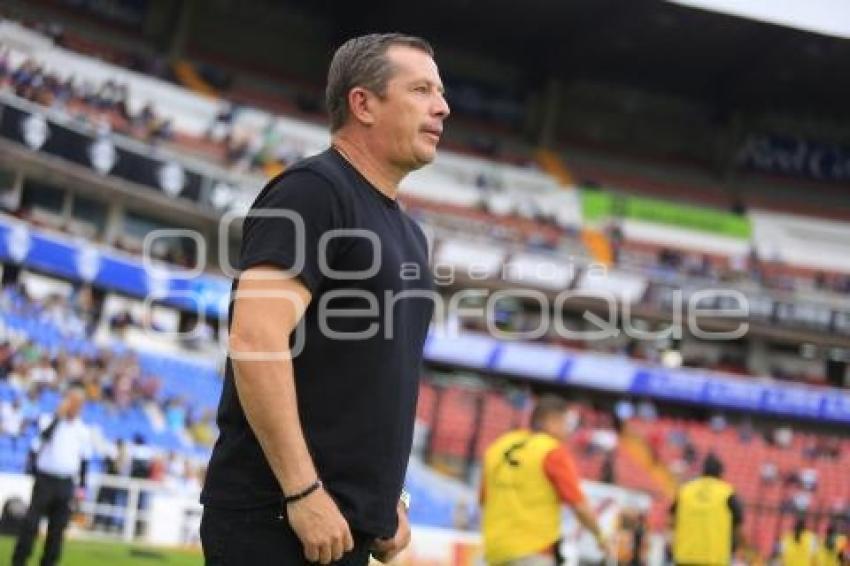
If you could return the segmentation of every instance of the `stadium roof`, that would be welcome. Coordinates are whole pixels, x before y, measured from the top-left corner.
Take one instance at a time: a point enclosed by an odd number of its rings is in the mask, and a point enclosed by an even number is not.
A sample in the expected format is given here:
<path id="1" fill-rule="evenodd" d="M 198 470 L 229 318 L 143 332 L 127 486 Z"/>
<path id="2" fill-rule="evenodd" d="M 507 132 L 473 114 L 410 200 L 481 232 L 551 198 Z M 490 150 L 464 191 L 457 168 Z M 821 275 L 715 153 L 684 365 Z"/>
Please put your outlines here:
<path id="1" fill-rule="evenodd" d="M 796 0 L 772 0 L 768 2 L 761 0 L 667 0 L 679 4 L 738 16 L 837 37 L 850 38 L 850 7 L 845 0 L 807 0 L 803 2 Z"/>
<path id="2" fill-rule="evenodd" d="M 287 0 L 284 4 L 296 4 L 330 19 L 342 39 L 368 31 L 397 29 L 424 35 L 439 45 L 458 47 L 525 68 L 530 86 L 538 89 L 546 77 L 558 76 L 567 80 L 584 78 L 634 86 L 655 91 L 676 93 L 703 100 L 722 110 L 764 108 L 847 115 L 850 94 L 850 40 L 821 35 L 777 25 L 656 0 L 523 0 L 435 0 L 413 3 L 384 0 L 368 3 L 303 0 Z M 847 4 L 833 19 L 837 21 L 850 11 Z"/>

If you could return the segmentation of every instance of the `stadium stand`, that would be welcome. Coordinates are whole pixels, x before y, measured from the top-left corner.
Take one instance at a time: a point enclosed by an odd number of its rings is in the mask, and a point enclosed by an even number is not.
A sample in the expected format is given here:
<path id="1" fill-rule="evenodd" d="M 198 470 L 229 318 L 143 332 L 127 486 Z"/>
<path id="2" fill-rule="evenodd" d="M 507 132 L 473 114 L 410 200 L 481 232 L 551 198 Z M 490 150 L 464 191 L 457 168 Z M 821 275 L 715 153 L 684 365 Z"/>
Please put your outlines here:
<path id="1" fill-rule="evenodd" d="M 812 190 L 812 202 L 801 202 L 786 180 L 754 173 L 741 176 L 734 192 L 691 162 L 622 152 L 599 142 L 568 143 L 533 164 L 534 149 L 493 123 L 462 119 L 461 131 L 431 168 L 409 176 L 401 200 L 430 236 L 435 264 L 451 268 L 450 290 L 469 288 L 471 266 L 485 266 L 487 290 L 526 286 L 549 293 L 607 288 L 621 305 L 632 305 L 647 330 L 669 320 L 676 290 L 689 293 L 719 284 L 749 298 L 752 341 L 716 346 L 694 338 L 637 341 L 565 338 L 551 331 L 535 339 L 528 350 L 481 337 L 488 328 L 485 314 L 438 322 L 461 330 L 455 346 L 431 339 L 417 410 L 417 431 L 407 481 L 416 502 L 411 517 L 416 524 L 475 531 L 479 515 L 475 493 L 479 461 L 487 444 L 509 429 L 527 424 L 529 400 L 540 390 L 579 391 L 581 422 L 571 446 L 583 476 L 652 495 L 648 523 L 656 533 L 668 526 L 668 509 L 677 485 L 693 476 L 706 453 L 720 454 L 746 506 L 748 540 L 765 557 L 796 513 L 808 513 L 822 534 L 830 517 L 850 518 L 849 443 L 846 435 L 850 313 L 849 213 L 834 189 Z M 166 158 L 207 176 L 199 195 L 210 196 L 215 181 L 225 180 L 235 196 L 212 208 L 207 221 L 247 207 L 265 179 L 329 143 L 319 112 L 298 96 L 319 97 L 316 86 L 279 80 L 260 69 L 239 73 L 232 88 L 211 89 L 201 66 L 181 60 L 168 72 L 148 54 L 67 30 L 48 34 L 0 19 L 0 101 L 22 112 L 46 116 L 51 126 L 72 124 L 93 139 L 109 138 L 133 154 Z M 213 416 L 220 386 L 217 320 L 199 338 L 168 345 L 139 331 L 148 322 L 138 312 L 140 294 L 126 289 L 102 288 L 97 308 L 85 302 L 82 269 L 61 273 L 48 264 L 24 265 L 4 248 L 4 262 L 31 277 L 31 269 L 74 280 L 75 292 L 35 299 L 7 273 L 0 301 L 5 343 L 0 346 L 0 423 L 12 423 L 0 436 L 0 472 L 22 472 L 39 416 L 54 409 L 62 382 L 80 378 L 90 392 L 84 415 L 100 432 L 101 451 L 95 469 L 107 470 L 122 441 L 147 454 L 145 477 L 162 479 L 166 474 L 197 488 L 215 434 Z M 35 233 L 70 241 L 69 236 L 90 236 L 103 256 L 130 249 L 137 256 L 120 256 L 137 268 L 147 227 L 127 235 L 128 216 L 117 212 L 121 229 L 81 228 L 70 219 L 66 203 L 51 212 L 21 197 L 9 211 Z M 531 329 L 543 316 L 539 308 L 521 301 L 493 310 L 502 330 Z M 193 253 L 172 249 L 158 255 L 173 268 L 195 264 Z M 161 208 L 200 203 L 155 187 Z M 580 305 L 557 314 L 572 328 L 586 328 Z M 185 325 L 187 305 L 170 304 L 169 331 Z M 486 136 L 504 136 L 515 155 L 489 147 Z M 12 233 L 16 220 L 3 216 L 3 234 Z M 592 278 L 593 267 L 602 265 L 606 282 Z M 45 168 L 63 172 L 63 163 L 45 161 Z M 221 265 L 210 265 L 204 276 L 219 276 Z M 541 264 L 551 268 L 550 277 L 537 276 Z M 117 176 L 100 172 L 103 180 L 117 184 Z M 636 406 L 625 394 L 645 395 Z M 481 144 L 466 142 L 485 131 Z"/>

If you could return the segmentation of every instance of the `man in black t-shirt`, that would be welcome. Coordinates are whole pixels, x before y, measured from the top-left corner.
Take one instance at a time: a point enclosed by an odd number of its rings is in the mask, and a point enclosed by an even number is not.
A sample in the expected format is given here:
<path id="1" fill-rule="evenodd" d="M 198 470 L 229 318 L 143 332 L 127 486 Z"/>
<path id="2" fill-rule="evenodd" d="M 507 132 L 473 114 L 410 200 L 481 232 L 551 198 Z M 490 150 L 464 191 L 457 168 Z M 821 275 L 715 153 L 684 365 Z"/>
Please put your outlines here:
<path id="1" fill-rule="evenodd" d="M 334 563 L 365 565 L 371 555 L 388 562 L 409 543 L 410 530 L 401 493 L 411 445 L 422 352 L 435 301 L 426 240 L 420 228 L 397 204 L 398 185 L 406 174 L 433 161 L 448 109 L 432 50 L 424 40 L 397 34 L 374 34 L 352 39 L 338 49 L 329 69 L 327 92 L 333 147 L 292 166 L 262 189 L 243 225 L 243 238 L 230 315 L 230 348 L 217 422 L 221 433 L 213 452 L 202 496 L 205 509 L 200 533 L 207 565 Z"/>

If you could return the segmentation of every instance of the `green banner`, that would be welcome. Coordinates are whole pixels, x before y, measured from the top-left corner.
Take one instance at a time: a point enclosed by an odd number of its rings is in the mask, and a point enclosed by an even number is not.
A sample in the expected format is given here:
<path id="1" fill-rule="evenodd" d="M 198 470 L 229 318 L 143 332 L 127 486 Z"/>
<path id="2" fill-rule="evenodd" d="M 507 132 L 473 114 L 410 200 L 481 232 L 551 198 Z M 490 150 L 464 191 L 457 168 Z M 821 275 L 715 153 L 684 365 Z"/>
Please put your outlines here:
<path id="1" fill-rule="evenodd" d="M 591 222 L 609 218 L 623 218 L 673 226 L 743 239 L 749 239 L 751 232 L 749 218 L 728 212 L 698 206 L 678 204 L 663 200 L 641 197 L 617 195 L 603 191 L 583 189 L 581 193 L 583 216 L 584 220 Z"/>

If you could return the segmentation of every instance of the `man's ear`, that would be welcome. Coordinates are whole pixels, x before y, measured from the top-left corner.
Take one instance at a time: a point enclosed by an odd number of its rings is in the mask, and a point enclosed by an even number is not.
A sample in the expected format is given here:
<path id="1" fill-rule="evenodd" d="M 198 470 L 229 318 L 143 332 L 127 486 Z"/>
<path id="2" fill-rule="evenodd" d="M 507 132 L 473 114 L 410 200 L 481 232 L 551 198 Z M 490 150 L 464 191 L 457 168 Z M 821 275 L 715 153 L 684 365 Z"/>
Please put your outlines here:
<path id="1" fill-rule="evenodd" d="M 375 121 L 374 107 L 375 97 L 371 92 L 362 87 L 354 87 L 349 92 L 348 97 L 349 111 L 351 115 L 351 119 L 355 120 L 365 125 L 372 125 Z"/>

